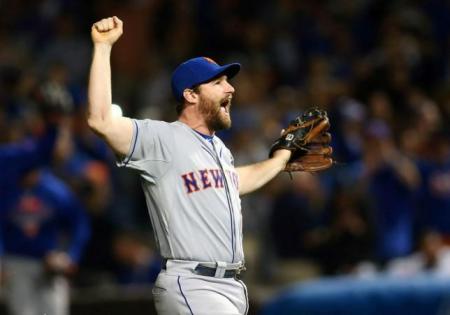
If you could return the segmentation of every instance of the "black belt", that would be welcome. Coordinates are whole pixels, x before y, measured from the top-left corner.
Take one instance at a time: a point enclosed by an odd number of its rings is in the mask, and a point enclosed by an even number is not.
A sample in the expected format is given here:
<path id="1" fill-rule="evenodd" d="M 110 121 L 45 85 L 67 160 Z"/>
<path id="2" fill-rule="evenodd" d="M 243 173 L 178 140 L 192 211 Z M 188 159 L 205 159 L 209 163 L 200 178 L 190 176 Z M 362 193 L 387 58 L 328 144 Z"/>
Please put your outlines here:
<path id="1" fill-rule="evenodd" d="M 216 272 L 217 268 L 208 267 L 200 264 L 199 264 L 195 267 L 194 272 L 199 275 L 206 276 L 215 277 Z M 243 269 L 232 269 L 230 270 L 226 270 L 223 276 L 223 278 L 233 278 L 239 275 L 242 270 Z M 167 263 L 167 259 L 163 259 L 162 261 L 161 268 L 165 270 L 166 268 Z"/>

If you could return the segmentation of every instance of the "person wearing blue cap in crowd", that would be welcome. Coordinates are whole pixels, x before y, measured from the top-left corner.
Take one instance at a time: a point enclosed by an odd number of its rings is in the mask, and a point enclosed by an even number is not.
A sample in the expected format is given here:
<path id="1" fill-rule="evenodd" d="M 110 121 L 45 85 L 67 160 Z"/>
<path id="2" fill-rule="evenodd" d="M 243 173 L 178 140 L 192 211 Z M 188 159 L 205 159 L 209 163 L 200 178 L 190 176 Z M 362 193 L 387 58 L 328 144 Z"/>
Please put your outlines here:
<path id="1" fill-rule="evenodd" d="M 277 150 L 269 160 L 241 167 L 234 167 L 233 155 L 215 133 L 231 127 L 230 111 L 235 90 L 229 81 L 240 71 L 240 64 L 234 63 L 221 66 L 210 58 L 198 57 L 188 60 L 177 67 L 172 76 L 172 89 L 177 102 L 178 120 L 172 123 L 148 119 L 140 120 L 113 115 L 111 109 L 112 100 L 110 58 L 112 46 L 123 33 L 122 21 L 116 17 L 101 19 L 92 26 L 91 33 L 94 49 L 90 75 L 88 121 L 90 127 L 107 142 L 118 157 L 118 165 L 136 170 L 140 176 L 157 244 L 163 260 L 162 267 L 153 289 L 154 303 L 159 314 L 246 314 L 248 310 L 247 288 L 237 275 L 245 269 L 242 241 L 242 220 L 240 196 L 258 189 L 277 175 L 285 166 L 291 155 L 288 150 Z"/>

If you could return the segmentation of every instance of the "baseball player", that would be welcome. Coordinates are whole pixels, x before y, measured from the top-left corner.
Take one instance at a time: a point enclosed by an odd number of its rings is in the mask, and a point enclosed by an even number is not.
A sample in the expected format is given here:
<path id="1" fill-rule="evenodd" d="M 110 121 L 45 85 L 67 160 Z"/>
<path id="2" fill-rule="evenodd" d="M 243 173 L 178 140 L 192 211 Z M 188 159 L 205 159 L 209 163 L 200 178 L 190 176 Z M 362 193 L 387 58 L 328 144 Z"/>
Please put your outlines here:
<path id="1" fill-rule="evenodd" d="M 11 315 L 34 315 L 49 314 L 60 315 L 69 314 L 69 296 L 70 290 L 68 281 L 66 277 L 75 271 L 83 249 L 89 237 L 90 231 L 89 223 L 85 210 L 67 185 L 55 176 L 49 169 L 42 168 L 31 171 L 23 177 L 20 186 L 9 188 L 16 197 L 12 201 L 7 208 L 0 208 L 0 256 L 4 262 L 6 298 L 6 304 Z"/>
<path id="2" fill-rule="evenodd" d="M 10 142 L 0 145 L 0 163 L 3 167 L 0 183 L 0 282 L 4 283 L 5 303 L 10 315 L 51 314 L 69 314 L 69 287 L 65 275 L 73 271 L 89 235 L 89 225 L 83 209 L 68 187 L 48 170 L 41 167 L 50 164 L 54 147 L 57 140 L 59 127 L 65 121 L 48 111 L 49 115 L 43 115 L 46 128 L 41 136 L 27 137 L 17 142 Z M 64 239 L 64 244 L 60 244 L 62 234 Z M 10 140 L 8 135 L 5 139 Z"/>
<path id="3" fill-rule="evenodd" d="M 246 314 L 248 310 L 248 298 L 246 285 L 236 277 L 244 268 L 244 256 L 242 242 L 242 221 L 240 196 L 258 189 L 282 171 L 291 155 L 290 151 L 282 149 L 273 153 L 270 159 L 243 167 L 234 167 L 232 154 L 215 134 L 218 130 L 231 128 L 230 110 L 235 89 L 228 81 L 240 71 L 240 64 L 234 63 L 222 66 L 207 57 L 193 58 L 179 65 L 171 76 L 173 93 L 178 102 L 178 120 L 172 123 L 147 119 L 139 120 L 111 115 L 111 84 L 110 55 L 112 47 L 122 34 L 122 21 L 116 17 L 109 17 L 94 23 L 91 30 L 94 49 L 90 74 L 88 122 L 90 127 L 106 141 L 119 158 L 118 165 L 136 170 L 140 175 L 158 247 L 163 258 L 162 270 L 157 278 L 153 293 L 156 308 L 159 314 Z"/>

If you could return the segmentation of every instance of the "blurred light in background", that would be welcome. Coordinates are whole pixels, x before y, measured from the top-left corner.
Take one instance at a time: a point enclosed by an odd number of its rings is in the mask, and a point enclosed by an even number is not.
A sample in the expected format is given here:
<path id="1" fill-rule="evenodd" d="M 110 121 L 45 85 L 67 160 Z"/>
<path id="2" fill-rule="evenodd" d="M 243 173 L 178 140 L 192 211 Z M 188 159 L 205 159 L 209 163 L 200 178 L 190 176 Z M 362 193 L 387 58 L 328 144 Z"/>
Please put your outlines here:
<path id="1" fill-rule="evenodd" d="M 117 104 L 112 104 L 111 106 L 111 110 L 113 117 L 119 117 L 123 116 L 123 112 L 121 106 Z"/>

